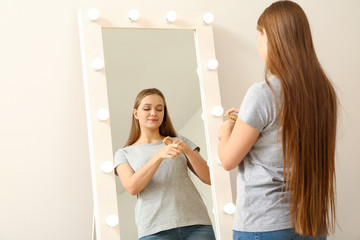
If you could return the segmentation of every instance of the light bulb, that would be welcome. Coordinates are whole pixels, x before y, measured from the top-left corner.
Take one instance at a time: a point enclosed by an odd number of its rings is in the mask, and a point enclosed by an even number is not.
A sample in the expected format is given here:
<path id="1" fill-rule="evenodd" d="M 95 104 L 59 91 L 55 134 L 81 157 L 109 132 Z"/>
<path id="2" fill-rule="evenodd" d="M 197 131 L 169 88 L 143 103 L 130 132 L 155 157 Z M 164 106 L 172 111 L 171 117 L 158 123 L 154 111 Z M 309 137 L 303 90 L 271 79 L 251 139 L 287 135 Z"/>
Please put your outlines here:
<path id="1" fill-rule="evenodd" d="M 139 18 L 140 14 L 138 10 L 136 9 L 131 9 L 128 13 L 128 18 L 132 21 L 137 21 Z"/>
<path id="2" fill-rule="evenodd" d="M 93 58 L 92 65 L 93 69 L 98 71 L 102 69 L 104 66 L 104 60 L 100 58 L 95 58 L 94 60 Z"/>
<path id="3" fill-rule="evenodd" d="M 166 20 L 171 23 L 175 21 L 177 18 L 177 13 L 174 11 L 168 11 L 166 14 Z"/>
<path id="4" fill-rule="evenodd" d="M 226 214 L 230 215 L 234 214 L 236 210 L 236 206 L 232 203 L 226 203 L 223 208 L 223 210 Z"/>
<path id="5" fill-rule="evenodd" d="M 212 110 L 212 115 L 216 117 L 218 117 L 222 116 L 224 111 L 222 107 L 219 105 L 215 106 L 214 106 Z"/>
<path id="6" fill-rule="evenodd" d="M 214 15 L 211 13 L 205 13 L 203 16 L 203 21 L 207 24 L 211 24 L 214 20 Z"/>
<path id="7" fill-rule="evenodd" d="M 119 221 L 118 217 L 116 215 L 112 214 L 110 215 L 108 215 L 105 219 L 106 224 L 111 227 L 113 227 L 117 225 L 118 225 Z"/>
<path id="8" fill-rule="evenodd" d="M 100 14 L 98 10 L 99 9 L 93 8 L 92 8 L 88 10 L 88 17 L 91 21 L 95 21 L 99 18 Z"/>
<path id="9" fill-rule="evenodd" d="M 100 109 L 97 113 L 97 118 L 101 121 L 106 121 L 109 117 L 109 111 L 106 109 Z"/>
<path id="10" fill-rule="evenodd" d="M 212 70 L 216 70 L 218 66 L 218 62 L 217 60 L 213 58 L 214 59 L 209 59 L 208 63 L 207 64 L 208 69 Z"/>
<path id="11" fill-rule="evenodd" d="M 102 171 L 105 173 L 111 173 L 113 171 L 114 167 L 113 162 L 111 161 L 104 161 L 101 166 Z"/>

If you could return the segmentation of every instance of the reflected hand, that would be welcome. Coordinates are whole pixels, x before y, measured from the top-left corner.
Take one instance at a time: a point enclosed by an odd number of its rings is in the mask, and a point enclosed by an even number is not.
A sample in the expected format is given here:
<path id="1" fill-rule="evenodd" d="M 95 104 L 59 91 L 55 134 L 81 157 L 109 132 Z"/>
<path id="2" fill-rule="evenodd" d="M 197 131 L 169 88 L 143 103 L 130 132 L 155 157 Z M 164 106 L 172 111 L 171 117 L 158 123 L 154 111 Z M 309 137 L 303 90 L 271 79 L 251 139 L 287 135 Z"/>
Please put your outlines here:
<path id="1" fill-rule="evenodd" d="M 169 143 L 168 145 L 160 149 L 157 153 L 161 159 L 174 159 L 182 153 L 182 147 L 180 144 L 176 143 Z"/>
<path id="2" fill-rule="evenodd" d="M 168 136 L 169 137 L 164 138 L 163 142 L 165 145 L 172 144 L 170 143 L 174 144 L 178 144 L 179 150 L 180 148 L 182 152 L 183 152 L 189 149 L 191 150 L 184 141 L 177 139 L 172 138 Z"/>

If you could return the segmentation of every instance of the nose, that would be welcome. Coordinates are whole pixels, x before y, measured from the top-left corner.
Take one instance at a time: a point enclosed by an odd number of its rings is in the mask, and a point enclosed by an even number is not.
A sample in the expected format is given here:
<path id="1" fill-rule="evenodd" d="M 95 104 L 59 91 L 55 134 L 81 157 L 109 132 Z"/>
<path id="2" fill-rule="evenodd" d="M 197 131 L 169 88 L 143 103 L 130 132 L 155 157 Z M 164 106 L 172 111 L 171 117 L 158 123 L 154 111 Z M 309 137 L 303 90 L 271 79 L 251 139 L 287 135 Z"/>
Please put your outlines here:
<path id="1" fill-rule="evenodd" d="M 156 110 L 154 108 L 151 112 L 151 116 L 156 116 L 157 114 Z"/>

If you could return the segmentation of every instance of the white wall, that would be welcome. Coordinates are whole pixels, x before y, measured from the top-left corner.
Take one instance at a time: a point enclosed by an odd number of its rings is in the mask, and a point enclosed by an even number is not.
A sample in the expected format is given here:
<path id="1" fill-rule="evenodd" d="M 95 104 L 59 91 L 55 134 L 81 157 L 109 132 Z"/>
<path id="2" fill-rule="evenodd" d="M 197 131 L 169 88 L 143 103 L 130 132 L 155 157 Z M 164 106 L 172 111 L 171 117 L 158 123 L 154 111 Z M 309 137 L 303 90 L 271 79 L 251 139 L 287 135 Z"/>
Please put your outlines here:
<path id="1" fill-rule="evenodd" d="M 246 90 L 251 84 L 263 80 L 263 65 L 256 52 L 256 19 L 271 1 L 265 0 L 250 1 L 228 0 L 202 0 L 194 1 L 188 0 L 120 1 L 106 0 L 100 1 L 71 0 L 55 1 L 35 0 L 31 1 L 11 0 L 2 0 L 0 4 L 0 114 L 1 119 L 0 130 L 0 239 L 60 239 L 91 239 L 92 207 L 91 183 L 82 82 L 79 42 L 76 12 L 81 7 L 115 8 L 124 9 L 135 8 L 150 10 L 160 10 L 211 11 L 215 14 L 214 32 L 217 57 L 220 63 L 218 71 L 223 104 L 225 108 L 239 105 Z M 309 18 L 318 55 L 325 70 L 336 85 L 342 108 L 342 118 L 340 123 L 337 154 L 338 206 L 338 220 L 340 227 L 331 239 L 360 239 L 357 218 L 360 214 L 360 194 L 357 190 L 360 183 L 360 162 L 358 151 L 358 141 L 360 116 L 359 99 L 360 78 L 358 71 L 360 60 L 360 13 L 360 1 L 356 0 L 337 1 L 333 0 L 323 1 L 299 1 Z"/>

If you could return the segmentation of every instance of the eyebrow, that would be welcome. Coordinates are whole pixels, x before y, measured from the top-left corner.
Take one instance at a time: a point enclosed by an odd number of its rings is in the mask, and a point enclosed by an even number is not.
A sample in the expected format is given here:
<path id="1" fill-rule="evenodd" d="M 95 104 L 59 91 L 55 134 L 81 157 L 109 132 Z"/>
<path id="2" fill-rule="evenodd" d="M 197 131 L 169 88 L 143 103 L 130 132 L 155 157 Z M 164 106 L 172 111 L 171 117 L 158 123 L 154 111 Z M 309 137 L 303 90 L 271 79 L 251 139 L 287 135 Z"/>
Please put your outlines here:
<path id="1" fill-rule="evenodd" d="M 152 106 L 153 105 L 149 103 L 145 103 L 144 106 L 147 105 L 148 105 Z M 158 106 L 165 106 L 162 104 L 157 104 L 159 105 L 155 105 Z"/>

